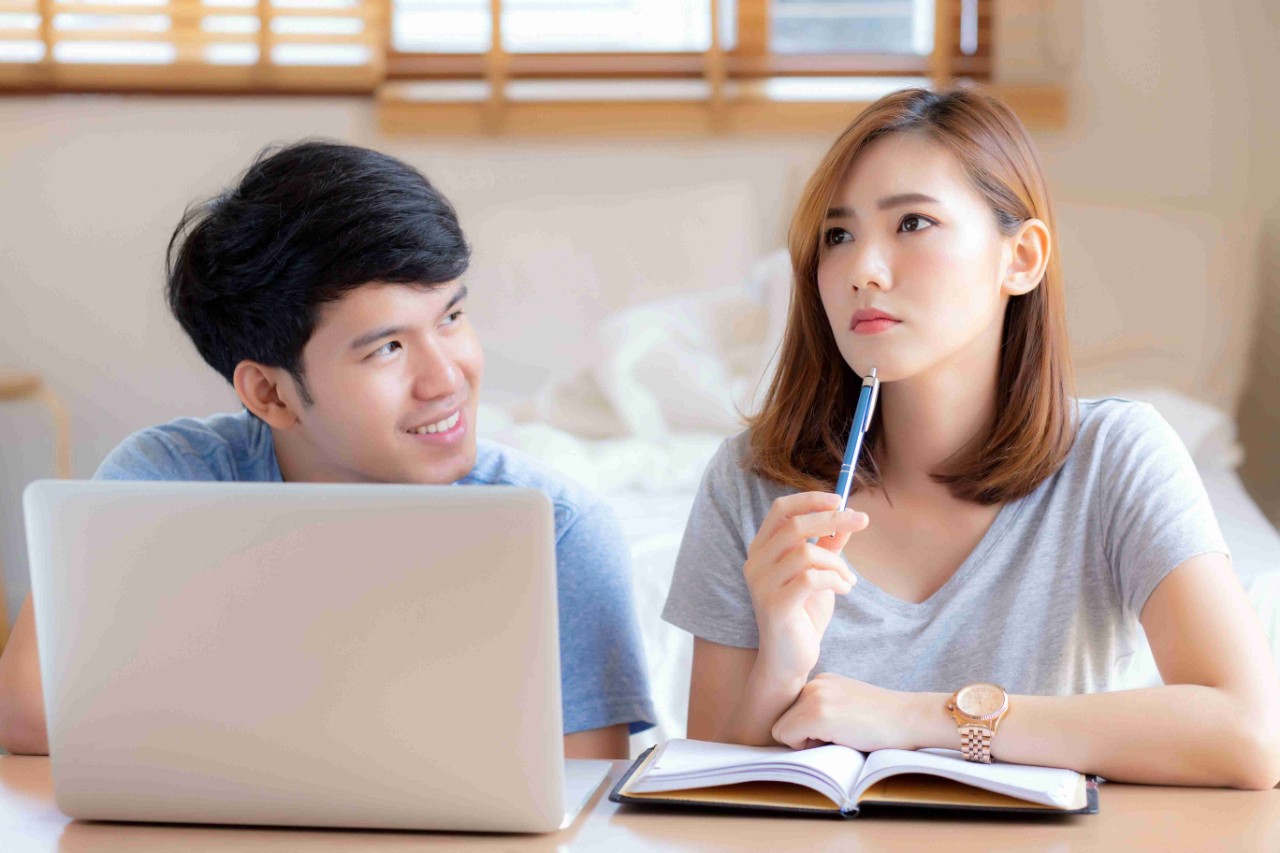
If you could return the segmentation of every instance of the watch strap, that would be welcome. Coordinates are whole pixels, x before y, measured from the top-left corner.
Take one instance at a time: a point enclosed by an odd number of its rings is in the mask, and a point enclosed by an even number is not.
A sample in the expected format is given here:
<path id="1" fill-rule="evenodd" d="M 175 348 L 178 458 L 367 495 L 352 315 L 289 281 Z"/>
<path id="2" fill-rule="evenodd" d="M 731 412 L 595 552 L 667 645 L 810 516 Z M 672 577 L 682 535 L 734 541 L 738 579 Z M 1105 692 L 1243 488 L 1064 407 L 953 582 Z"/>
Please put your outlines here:
<path id="1" fill-rule="evenodd" d="M 986 725 L 960 725 L 958 729 L 961 739 L 961 750 L 965 760 L 989 764 L 992 762 L 991 749 L 991 743 L 994 732 Z"/>

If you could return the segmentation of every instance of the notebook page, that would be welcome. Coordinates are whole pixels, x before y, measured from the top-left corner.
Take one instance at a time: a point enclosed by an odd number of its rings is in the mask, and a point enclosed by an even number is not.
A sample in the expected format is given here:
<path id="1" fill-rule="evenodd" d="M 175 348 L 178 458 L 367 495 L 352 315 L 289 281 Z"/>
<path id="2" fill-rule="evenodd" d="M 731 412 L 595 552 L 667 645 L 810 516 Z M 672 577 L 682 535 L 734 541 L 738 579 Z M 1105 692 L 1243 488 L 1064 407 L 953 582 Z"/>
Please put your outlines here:
<path id="1" fill-rule="evenodd" d="M 868 788 L 885 778 L 900 773 L 925 773 L 964 782 L 986 790 L 1049 806 L 1067 808 L 1072 805 L 1080 776 L 1077 772 L 1067 769 L 1004 763 L 983 764 L 966 761 L 959 751 L 940 749 L 914 751 L 888 749 L 875 752 L 867 757 L 854 794 L 855 801 Z"/>
<path id="2" fill-rule="evenodd" d="M 661 751 L 645 772 L 643 778 L 630 785 L 631 790 L 642 793 L 652 793 L 753 781 L 784 781 L 803 785 L 824 794 L 837 803 L 843 803 L 846 792 L 852 789 L 860 774 L 864 760 L 861 753 L 843 746 L 829 745 L 797 751 L 782 747 L 754 747 L 679 739 L 674 739 L 659 747 Z"/>

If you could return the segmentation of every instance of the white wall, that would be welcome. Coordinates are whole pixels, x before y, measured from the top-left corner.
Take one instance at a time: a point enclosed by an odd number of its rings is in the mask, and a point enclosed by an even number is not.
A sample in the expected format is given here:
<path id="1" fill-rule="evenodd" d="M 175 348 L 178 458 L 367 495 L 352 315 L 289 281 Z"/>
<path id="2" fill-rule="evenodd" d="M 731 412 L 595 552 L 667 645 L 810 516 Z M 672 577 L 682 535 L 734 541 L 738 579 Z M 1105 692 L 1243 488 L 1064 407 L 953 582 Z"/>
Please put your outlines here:
<path id="1" fill-rule="evenodd" d="M 54 96 L 0 98 L 0 366 L 40 370 L 72 407 L 76 474 L 89 477 L 104 454 L 133 429 L 177 416 L 229 409 L 235 400 L 220 378 L 202 364 L 165 310 L 161 296 L 163 248 L 186 203 L 219 190 L 267 143 L 320 135 L 378 147 L 421 167 L 455 203 L 476 249 L 472 308 L 489 352 L 488 392 L 509 399 L 585 356 L 594 322 L 619 306 L 678 291 L 707 289 L 737 280 L 753 260 L 780 243 L 796 185 L 831 141 L 826 135 L 637 142 L 407 139 L 380 137 L 372 104 L 361 98 L 190 98 Z M 998 60 L 1004 80 L 1061 80 L 1069 89 L 1071 120 L 1064 131 L 1035 134 L 1061 213 L 1073 338 L 1087 366 L 1085 389 L 1162 380 L 1233 411 L 1243 392 L 1262 267 L 1261 224 L 1280 187 L 1274 158 L 1277 118 L 1269 82 L 1280 78 L 1276 12 L 1259 0 L 1227 4 L 1001 1 L 1000 27 L 1010 48 Z M 11 591 L 26 590 L 17 497 L 24 482 L 47 473 L 48 446 L 37 409 L 0 405 L 0 554 Z"/>

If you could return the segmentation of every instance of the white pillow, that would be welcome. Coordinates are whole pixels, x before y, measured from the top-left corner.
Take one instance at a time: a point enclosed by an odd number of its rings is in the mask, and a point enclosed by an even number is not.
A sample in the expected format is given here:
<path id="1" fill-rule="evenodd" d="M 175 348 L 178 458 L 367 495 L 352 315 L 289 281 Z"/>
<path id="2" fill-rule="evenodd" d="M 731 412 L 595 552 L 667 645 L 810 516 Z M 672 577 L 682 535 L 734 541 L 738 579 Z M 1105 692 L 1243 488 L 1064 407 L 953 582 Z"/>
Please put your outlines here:
<path id="1" fill-rule="evenodd" d="M 742 281 L 712 291 L 683 294 L 646 302 L 613 313 L 599 325 L 593 359 L 573 373 L 557 378 L 512 410 L 517 421 L 540 421 L 581 436 L 594 438 L 633 437 L 648 439 L 687 432 L 729 435 L 742 429 L 742 415 L 752 410 L 764 386 L 761 380 L 782 336 L 790 283 L 790 263 L 785 251 L 778 251 L 757 262 Z"/>

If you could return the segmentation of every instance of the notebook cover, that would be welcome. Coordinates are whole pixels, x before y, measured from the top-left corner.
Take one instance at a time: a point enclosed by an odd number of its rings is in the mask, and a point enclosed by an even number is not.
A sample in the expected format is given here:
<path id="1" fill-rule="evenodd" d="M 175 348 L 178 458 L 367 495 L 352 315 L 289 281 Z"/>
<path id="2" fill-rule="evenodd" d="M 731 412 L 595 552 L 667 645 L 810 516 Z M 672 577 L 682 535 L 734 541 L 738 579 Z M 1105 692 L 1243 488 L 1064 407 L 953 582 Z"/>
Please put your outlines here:
<path id="1" fill-rule="evenodd" d="M 785 783 L 754 783 L 718 787 L 722 789 L 736 788 L 731 800 L 727 791 L 717 792 L 715 788 L 690 790 L 687 796 L 673 792 L 668 795 L 634 795 L 622 793 L 628 782 L 645 763 L 656 747 L 651 747 L 639 756 L 615 786 L 609 796 L 610 801 L 628 805 L 673 807 L 749 813 L 779 813 L 831 817 L 857 817 L 861 811 L 869 815 L 907 811 L 986 813 L 993 815 L 1032 815 L 1050 817 L 1099 813 L 1098 780 L 1096 776 L 1086 776 L 1086 806 L 1080 809 L 1066 810 L 1035 807 L 962 805 L 913 802 L 909 803 L 887 802 L 864 803 L 858 810 L 843 812 L 827 798 L 802 786 Z M 763 792 L 772 797 L 782 795 L 795 800 L 797 804 L 787 805 L 755 801 L 755 794 Z M 821 802 L 827 806 L 803 805 L 804 801 Z M 770 793 L 769 785 L 777 789 Z M 795 788 L 804 793 L 795 794 Z M 781 788 L 790 793 L 783 794 Z"/>

